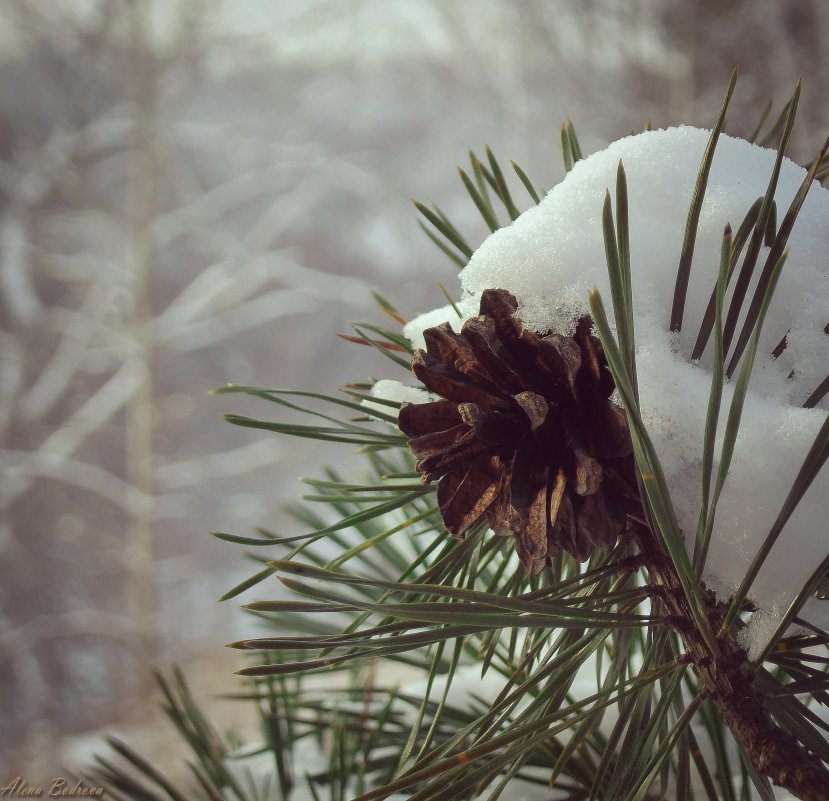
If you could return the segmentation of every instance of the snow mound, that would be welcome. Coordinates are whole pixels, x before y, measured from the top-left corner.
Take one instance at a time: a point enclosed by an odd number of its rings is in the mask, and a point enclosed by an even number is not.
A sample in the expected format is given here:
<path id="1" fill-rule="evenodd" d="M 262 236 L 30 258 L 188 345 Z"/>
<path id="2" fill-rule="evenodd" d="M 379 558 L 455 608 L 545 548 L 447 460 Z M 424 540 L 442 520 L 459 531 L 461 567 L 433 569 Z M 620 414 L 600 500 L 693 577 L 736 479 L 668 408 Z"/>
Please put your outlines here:
<path id="1" fill-rule="evenodd" d="M 480 295 L 485 288 L 505 288 L 517 297 L 521 322 L 534 331 L 571 331 L 578 317 L 588 312 L 587 291 L 597 285 L 610 312 L 611 303 L 601 223 L 606 188 L 614 195 L 618 162 L 623 161 L 628 183 L 632 274 L 640 395 L 644 418 L 666 473 L 679 520 L 691 547 L 701 503 L 701 451 L 710 384 L 711 341 L 699 365 L 690 363 L 690 354 L 718 272 L 723 229 L 727 222 L 736 231 L 754 201 L 766 192 L 776 152 L 721 134 L 716 150 L 700 218 L 682 333 L 678 337 L 669 333 L 669 316 L 690 199 L 710 132 L 688 126 L 633 135 L 582 161 L 540 203 L 485 240 L 461 274 L 462 293 L 458 306 L 465 319 L 477 313 Z M 827 374 L 825 326 L 829 320 L 829 192 L 814 182 L 789 239 L 789 255 L 766 319 L 732 466 L 718 508 L 705 579 L 723 599 L 733 593 L 768 532 L 825 417 L 826 399 L 817 410 L 800 407 Z M 749 593 L 760 609 L 741 639 L 751 658 L 759 654 L 782 614 L 829 549 L 826 520 L 829 515 L 829 475 L 821 472 L 787 525 Z M 775 198 L 780 222 L 807 172 L 784 158 Z M 461 325 L 451 306 L 429 312 L 409 323 L 405 330 L 410 340 L 422 347 L 422 330 L 443 321 Z M 721 437 L 734 385 L 725 384 L 719 432 Z M 770 358 L 775 347 L 787 334 L 787 347 L 777 359 Z M 763 248 L 754 274 L 760 274 L 768 249 Z"/>

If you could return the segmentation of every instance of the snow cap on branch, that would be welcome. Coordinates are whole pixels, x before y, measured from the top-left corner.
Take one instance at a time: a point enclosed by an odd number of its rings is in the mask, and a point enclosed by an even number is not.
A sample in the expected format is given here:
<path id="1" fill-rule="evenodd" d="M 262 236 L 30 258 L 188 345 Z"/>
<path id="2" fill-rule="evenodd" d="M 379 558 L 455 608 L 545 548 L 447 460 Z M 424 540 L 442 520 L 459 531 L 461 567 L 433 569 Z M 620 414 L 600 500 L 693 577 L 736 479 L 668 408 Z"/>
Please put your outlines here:
<path id="1" fill-rule="evenodd" d="M 698 364 L 689 359 L 718 272 L 723 230 L 727 222 L 736 230 L 754 202 L 765 194 L 777 153 L 742 140 L 720 135 L 700 216 L 682 333 L 669 333 L 670 309 L 690 201 L 710 132 L 686 126 L 630 136 L 583 160 L 540 203 L 486 239 L 461 274 L 462 293 L 458 306 L 465 320 L 477 313 L 481 293 L 488 288 L 506 289 L 518 299 L 518 317 L 529 330 L 571 332 L 580 316 L 588 312 L 587 292 L 596 285 L 609 304 L 610 297 L 601 221 L 605 190 L 615 186 L 617 165 L 623 161 L 628 183 L 631 260 L 639 389 L 644 420 L 666 473 L 679 520 L 691 548 L 700 510 L 702 442 L 711 381 L 711 341 Z M 724 599 L 734 592 L 771 527 L 826 414 L 825 409 L 802 409 L 801 405 L 827 374 L 825 325 L 829 319 L 829 192 L 815 183 L 808 194 L 788 242 L 789 255 L 766 319 L 732 464 L 717 513 L 704 579 Z M 751 657 L 758 655 L 771 633 L 773 625 L 826 554 L 826 527 L 829 475 L 821 472 L 793 515 L 748 593 L 760 609 L 741 638 Z M 784 158 L 775 197 L 781 220 L 807 172 Z M 422 346 L 422 330 L 447 320 L 458 331 L 463 321 L 450 306 L 427 313 L 409 323 L 404 332 L 416 345 Z M 716 455 L 720 453 L 722 432 L 734 385 L 725 383 Z M 761 271 L 768 249 L 761 249 L 755 276 Z M 772 353 L 785 335 L 786 348 L 774 359 Z M 733 280 L 724 305 L 728 310 Z"/>

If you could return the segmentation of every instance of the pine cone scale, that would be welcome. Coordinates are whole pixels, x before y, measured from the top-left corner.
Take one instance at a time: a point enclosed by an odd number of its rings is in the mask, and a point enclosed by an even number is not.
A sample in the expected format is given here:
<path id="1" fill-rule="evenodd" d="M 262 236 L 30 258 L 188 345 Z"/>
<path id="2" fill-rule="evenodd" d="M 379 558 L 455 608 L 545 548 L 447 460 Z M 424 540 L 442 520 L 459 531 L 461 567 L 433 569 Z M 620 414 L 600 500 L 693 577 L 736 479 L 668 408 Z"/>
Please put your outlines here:
<path id="1" fill-rule="evenodd" d="M 524 391 L 513 396 L 514 400 L 526 415 L 529 421 L 532 432 L 536 432 L 545 422 L 550 408 L 546 400 L 539 394 L 529 391 Z"/>
<path id="2" fill-rule="evenodd" d="M 412 368 L 416 376 L 429 390 L 442 397 L 457 402 L 474 402 L 487 407 L 498 405 L 500 398 L 498 394 L 484 385 L 473 380 L 455 367 L 444 364 L 427 352 L 417 351 L 412 359 Z"/>
<path id="3" fill-rule="evenodd" d="M 460 537 L 484 514 L 497 495 L 500 487 L 499 476 L 489 468 L 487 462 L 474 465 L 459 478 L 449 482 L 441 481 L 438 488 L 438 502 L 444 524 L 453 536 Z M 446 491 L 443 491 L 443 484 L 447 484 Z"/>
<path id="4" fill-rule="evenodd" d="M 498 342 L 493 320 L 480 316 L 469 320 L 462 327 L 462 334 L 470 344 L 478 360 L 491 377 L 496 386 L 511 394 L 518 393 L 527 389 L 527 385 L 520 376 L 519 369 L 510 356 L 508 351 Z"/>
<path id="5" fill-rule="evenodd" d="M 462 423 L 457 404 L 447 400 L 440 400 L 421 404 L 406 404 L 402 407 L 398 417 L 398 425 L 403 433 L 412 438 L 449 428 Z"/>

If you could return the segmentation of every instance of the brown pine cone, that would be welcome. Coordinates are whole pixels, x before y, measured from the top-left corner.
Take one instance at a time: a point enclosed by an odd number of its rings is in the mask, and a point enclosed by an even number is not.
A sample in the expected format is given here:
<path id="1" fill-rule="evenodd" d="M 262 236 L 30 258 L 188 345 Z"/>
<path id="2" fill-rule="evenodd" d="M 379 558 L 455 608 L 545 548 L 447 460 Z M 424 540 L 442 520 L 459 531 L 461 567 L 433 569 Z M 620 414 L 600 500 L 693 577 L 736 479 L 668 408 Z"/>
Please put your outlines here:
<path id="1" fill-rule="evenodd" d="M 572 337 L 552 333 L 541 335 L 522 330 L 515 317 L 516 299 L 506 290 L 487 290 L 482 294 L 479 316 L 469 319 L 457 335 L 447 323 L 424 331 L 426 351 L 415 351 L 411 369 L 426 388 L 443 399 L 423 404 L 403 404 L 398 421 L 416 459 L 416 467 L 425 483 L 438 480 L 438 502 L 445 527 L 458 538 L 483 517 L 497 533 L 514 536 L 518 555 L 529 574 L 537 574 L 561 548 L 584 562 L 596 548 L 607 550 L 625 530 L 625 509 L 635 499 L 632 448 L 624 412 L 608 399 L 615 387 L 599 340 L 590 333 L 593 324 L 589 316 L 581 318 Z"/>

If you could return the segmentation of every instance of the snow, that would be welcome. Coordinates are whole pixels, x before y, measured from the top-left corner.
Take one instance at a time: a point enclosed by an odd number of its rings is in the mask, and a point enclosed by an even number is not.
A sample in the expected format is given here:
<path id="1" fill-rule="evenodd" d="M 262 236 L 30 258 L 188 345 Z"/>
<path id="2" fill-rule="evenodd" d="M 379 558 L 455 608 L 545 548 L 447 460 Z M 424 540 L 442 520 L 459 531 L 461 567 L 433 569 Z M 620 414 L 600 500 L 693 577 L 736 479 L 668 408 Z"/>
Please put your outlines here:
<path id="1" fill-rule="evenodd" d="M 400 404 L 404 402 L 413 403 L 424 403 L 435 399 L 432 395 L 421 387 L 407 386 L 396 380 L 382 379 L 374 383 L 371 390 L 372 396 L 381 400 L 390 401 Z M 361 405 L 366 409 L 368 413 L 378 412 L 384 415 L 396 416 L 396 409 L 385 404 L 373 402 L 369 400 L 363 400 Z"/>
<path id="2" fill-rule="evenodd" d="M 434 399 L 430 393 L 420 387 L 415 387 L 407 386 L 398 381 L 385 379 L 376 381 L 371 390 L 373 396 L 380 399 L 391 401 L 398 403 L 408 402 L 413 403 L 423 403 Z M 382 405 L 377 404 L 378 408 Z"/>
<path id="3" fill-rule="evenodd" d="M 668 332 L 670 309 L 690 198 L 710 131 L 681 127 L 630 136 L 583 160 L 540 203 L 485 240 L 461 274 L 461 296 L 458 305 L 464 319 L 476 314 L 482 290 L 502 287 L 517 296 L 521 322 L 533 331 L 571 330 L 577 318 L 588 311 L 587 292 L 597 285 L 609 312 L 611 304 L 601 223 L 605 189 L 614 195 L 618 162 L 623 161 L 628 183 L 632 273 L 640 396 L 644 419 L 662 463 L 686 542 L 691 548 L 701 502 L 701 450 L 710 385 L 711 342 L 699 365 L 690 363 L 690 354 L 718 271 L 723 228 L 729 222 L 735 231 L 756 199 L 765 194 L 776 153 L 724 134 L 719 138 L 701 214 L 682 332 L 678 337 Z M 817 410 L 800 408 L 827 373 L 825 324 L 829 321 L 827 258 L 829 251 L 829 192 L 816 183 L 811 187 L 789 240 L 789 257 L 766 318 L 733 461 L 720 501 L 704 579 L 723 599 L 732 595 L 772 525 L 826 414 L 826 399 Z M 752 659 L 760 653 L 780 617 L 826 553 L 829 475 L 821 472 L 790 520 L 748 593 L 759 609 L 740 639 Z M 807 173 L 804 169 L 785 158 L 775 195 L 778 224 Z M 423 329 L 448 320 L 457 330 L 461 323 L 451 306 L 429 312 L 406 325 L 405 334 L 420 347 Z M 717 455 L 734 386 L 728 382 L 724 388 Z M 788 330 L 788 347 L 776 360 L 769 355 Z M 768 250 L 762 249 L 755 274 L 762 270 Z M 829 620 L 818 603 L 818 617 Z"/>

